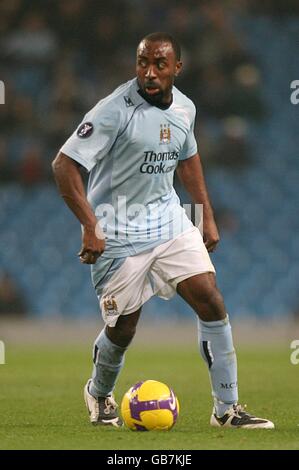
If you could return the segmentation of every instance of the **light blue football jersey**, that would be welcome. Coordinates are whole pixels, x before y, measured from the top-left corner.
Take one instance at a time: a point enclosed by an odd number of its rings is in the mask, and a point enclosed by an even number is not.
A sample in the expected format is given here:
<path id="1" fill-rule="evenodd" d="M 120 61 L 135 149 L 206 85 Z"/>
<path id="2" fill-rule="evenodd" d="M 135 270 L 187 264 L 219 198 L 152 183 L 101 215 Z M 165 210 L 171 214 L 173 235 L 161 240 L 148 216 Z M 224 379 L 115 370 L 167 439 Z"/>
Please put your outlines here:
<path id="1" fill-rule="evenodd" d="M 175 237 L 192 226 L 192 222 L 188 218 L 173 187 L 173 178 L 178 162 L 193 156 L 197 153 L 197 146 L 194 136 L 195 107 L 191 100 L 173 86 L 173 102 L 166 110 L 150 104 L 138 93 L 138 83 L 136 78 L 120 86 L 88 112 L 77 129 L 61 148 L 62 152 L 79 163 L 90 172 L 87 193 L 87 197 L 106 235 L 106 249 L 102 257 L 119 258 L 133 255 L 152 248 Z"/>

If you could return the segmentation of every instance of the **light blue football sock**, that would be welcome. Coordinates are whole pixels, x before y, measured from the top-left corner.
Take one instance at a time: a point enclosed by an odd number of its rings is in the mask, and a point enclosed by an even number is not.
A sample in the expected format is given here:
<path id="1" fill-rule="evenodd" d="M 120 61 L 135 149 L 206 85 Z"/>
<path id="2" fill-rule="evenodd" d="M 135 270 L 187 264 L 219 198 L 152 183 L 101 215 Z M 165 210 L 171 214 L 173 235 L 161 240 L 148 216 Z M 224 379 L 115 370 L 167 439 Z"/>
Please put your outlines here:
<path id="1" fill-rule="evenodd" d="M 94 344 L 93 355 L 93 360 L 94 364 L 92 376 L 92 381 L 89 387 L 89 391 L 95 398 L 100 397 L 106 397 L 112 393 L 119 374 L 124 364 L 124 356 L 127 348 L 121 347 L 111 342 L 106 333 L 104 328 L 97 338 Z"/>
<path id="2" fill-rule="evenodd" d="M 233 342 L 231 328 L 228 315 L 224 320 L 208 322 L 200 320 L 198 322 L 200 352 L 208 366 L 212 388 L 212 394 L 217 416 L 221 417 L 232 405 L 238 403 L 237 367 L 237 362 Z"/>

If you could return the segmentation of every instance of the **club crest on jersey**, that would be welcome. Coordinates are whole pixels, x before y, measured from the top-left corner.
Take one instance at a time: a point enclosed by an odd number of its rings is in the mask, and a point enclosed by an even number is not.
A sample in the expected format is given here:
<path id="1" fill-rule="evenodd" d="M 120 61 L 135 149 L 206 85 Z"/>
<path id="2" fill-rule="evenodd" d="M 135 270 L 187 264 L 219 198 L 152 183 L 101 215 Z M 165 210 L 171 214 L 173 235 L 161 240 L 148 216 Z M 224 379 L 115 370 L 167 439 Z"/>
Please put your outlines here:
<path id="1" fill-rule="evenodd" d="M 169 144 L 171 140 L 171 136 L 170 125 L 164 124 L 160 124 L 160 144 Z"/>
<path id="2" fill-rule="evenodd" d="M 93 130 L 93 125 L 91 122 L 87 122 L 82 124 L 81 124 L 77 131 L 77 134 L 79 138 L 86 138 L 90 136 L 92 134 Z"/>

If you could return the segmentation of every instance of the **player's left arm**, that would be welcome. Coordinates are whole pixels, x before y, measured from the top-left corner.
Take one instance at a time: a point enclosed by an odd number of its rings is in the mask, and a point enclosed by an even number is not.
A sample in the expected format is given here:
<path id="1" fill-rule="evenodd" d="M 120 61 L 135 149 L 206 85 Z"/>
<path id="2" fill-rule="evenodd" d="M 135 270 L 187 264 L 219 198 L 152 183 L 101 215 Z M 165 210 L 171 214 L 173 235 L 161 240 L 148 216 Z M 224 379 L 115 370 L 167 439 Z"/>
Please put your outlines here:
<path id="1" fill-rule="evenodd" d="M 220 239 L 218 230 L 215 221 L 212 207 L 210 201 L 205 181 L 200 157 L 197 152 L 195 155 L 184 160 L 180 160 L 176 171 L 181 182 L 192 198 L 194 204 L 203 204 L 203 237 L 206 247 L 209 252 L 213 252 L 217 245 Z"/>

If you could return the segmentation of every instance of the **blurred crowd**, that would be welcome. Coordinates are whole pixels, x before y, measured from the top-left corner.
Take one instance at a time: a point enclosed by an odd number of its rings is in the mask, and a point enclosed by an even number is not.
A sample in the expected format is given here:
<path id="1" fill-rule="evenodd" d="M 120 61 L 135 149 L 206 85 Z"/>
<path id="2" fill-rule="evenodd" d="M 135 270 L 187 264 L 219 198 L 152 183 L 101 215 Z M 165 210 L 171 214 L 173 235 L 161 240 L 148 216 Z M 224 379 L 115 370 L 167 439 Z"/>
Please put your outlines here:
<path id="1" fill-rule="evenodd" d="M 174 2 L 170 0 L 112 0 L 108 2 L 93 0 L 11 0 L 0 4 L 0 44 L 1 78 L 6 88 L 6 103 L 0 107 L 0 178 L 2 183 L 15 180 L 28 187 L 52 179 L 50 163 L 59 148 L 76 127 L 90 107 L 120 84 L 134 76 L 136 46 L 142 37 L 152 31 L 163 30 L 169 31 L 181 42 L 183 51 L 184 71 L 177 84 L 179 88 L 194 100 L 198 109 L 197 127 L 196 131 L 201 151 L 208 166 L 213 164 L 239 168 L 248 164 L 250 157 L 247 135 L 247 120 L 262 120 L 266 113 L 260 90 L 261 76 L 258 65 L 246 48 L 246 44 L 237 20 L 247 15 L 286 13 L 290 1 L 279 2 L 267 0 L 260 5 L 259 1 L 189 0 Z"/>
<path id="2" fill-rule="evenodd" d="M 259 63 L 258 56 L 246 36 L 246 29 L 251 27 L 250 19 L 272 18 L 272 23 L 280 23 L 286 17 L 299 15 L 299 0 L 142 0 L 111 0 L 107 2 L 99 0 L 12 0 L 0 2 L 0 79 L 5 85 L 5 104 L 0 106 L 0 187 L 11 182 L 22 184 L 21 194 L 36 194 L 33 186 L 53 182 L 50 163 L 64 142 L 78 125 L 87 111 L 120 84 L 135 76 L 135 52 L 140 39 L 152 31 L 167 31 L 174 35 L 182 45 L 184 70 L 177 81 L 177 86 L 195 102 L 198 111 L 195 132 L 207 175 L 219 175 L 218 168 L 237 173 L 229 176 L 238 178 L 240 172 L 255 163 L 250 145 L 250 132 L 272 116 L 264 101 L 263 64 Z M 29 308 L 23 297 L 32 286 L 30 311 L 39 311 L 38 298 L 42 305 L 54 303 L 55 310 L 66 310 L 62 294 L 62 306 L 56 305 L 56 290 L 47 284 L 51 279 L 51 268 L 43 289 L 34 289 L 35 284 L 42 281 L 45 270 L 42 265 L 32 282 L 30 271 L 30 260 L 19 269 L 8 260 L 0 273 L 0 315 L 7 313 L 25 314 Z M 221 186 L 221 201 L 215 209 L 216 219 L 221 232 L 237 233 L 241 225 L 240 220 L 230 205 L 226 207 L 222 197 L 225 186 Z M 4 237 L 8 241 L 15 229 L 12 223 Z M 177 186 L 183 203 L 189 202 L 187 195 Z M 52 241 L 53 229 L 50 224 L 48 240 Z M 5 211 L 0 211 L 0 222 L 5 219 Z M 34 260 L 33 274 L 37 269 Z M 225 279 L 229 277 L 226 268 Z M 13 251 L 18 249 L 18 241 Z M 53 252 L 58 249 L 50 246 Z"/>

